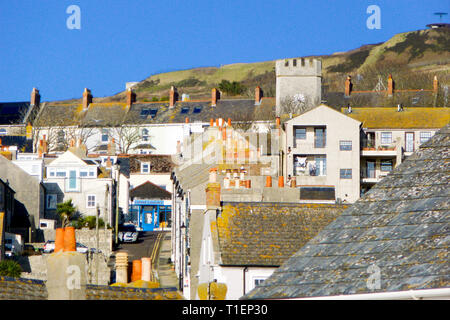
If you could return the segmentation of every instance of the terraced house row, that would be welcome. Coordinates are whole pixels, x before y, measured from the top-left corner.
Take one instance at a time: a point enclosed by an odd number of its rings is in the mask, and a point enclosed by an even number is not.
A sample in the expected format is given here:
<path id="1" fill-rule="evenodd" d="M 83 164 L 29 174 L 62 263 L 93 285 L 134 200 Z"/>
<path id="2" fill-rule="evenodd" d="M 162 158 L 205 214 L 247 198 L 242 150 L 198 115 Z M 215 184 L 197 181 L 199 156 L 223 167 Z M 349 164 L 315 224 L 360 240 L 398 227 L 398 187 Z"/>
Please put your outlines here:
<path id="1" fill-rule="evenodd" d="M 247 295 L 266 280 L 295 253 L 356 203 L 363 203 L 374 191 L 369 191 L 411 157 L 450 121 L 450 109 L 441 107 L 426 108 L 415 105 L 380 106 L 349 105 L 348 96 L 373 93 L 352 91 L 347 78 L 342 94 L 336 98 L 321 93 L 321 61 L 314 59 L 285 59 L 276 63 L 277 97 L 265 97 L 262 88 L 256 86 L 254 98 L 235 98 L 223 96 L 219 90 L 212 88 L 210 99 L 190 100 L 173 87 L 169 90 L 169 102 L 143 102 L 131 88 L 126 90 L 126 101 L 102 103 L 93 101 L 92 92 L 86 88 L 81 101 L 70 103 L 42 102 L 38 89 L 32 89 L 30 102 L 0 103 L 1 182 L 9 181 L 10 193 L 23 205 L 8 211 L 8 230 L 23 234 L 27 241 L 34 241 L 50 221 L 59 223 L 55 210 L 58 203 L 72 199 L 85 215 L 96 215 L 99 210 L 107 223 L 114 225 L 119 210 L 144 230 L 171 230 L 171 257 L 179 282 L 179 288 L 187 299 L 198 299 L 205 285 L 215 281 L 227 284 L 227 299 L 236 299 Z M 394 100 L 395 91 L 389 78 L 387 92 L 375 92 Z M 425 94 L 437 95 L 437 80 Z M 150 200 L 159 210 L 146 210 Z M 271 290 L 267 282 L 267 291 L 278 297 L 278 289 Z"/>

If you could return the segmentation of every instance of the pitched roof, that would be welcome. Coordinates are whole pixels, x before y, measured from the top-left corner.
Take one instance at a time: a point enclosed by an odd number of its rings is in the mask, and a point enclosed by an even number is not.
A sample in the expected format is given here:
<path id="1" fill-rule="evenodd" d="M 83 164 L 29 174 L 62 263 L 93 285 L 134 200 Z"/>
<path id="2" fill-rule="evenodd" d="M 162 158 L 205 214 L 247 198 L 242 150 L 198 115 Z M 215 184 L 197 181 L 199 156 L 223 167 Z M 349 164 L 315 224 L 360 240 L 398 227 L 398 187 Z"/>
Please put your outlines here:
<path id="1" fill-rule="evenodd" d="M 450 123 L 425 143 L 411 156 L 324 229 L 273 273 L 263 284 L 249 293 L 245 298 L 257 299 L 272 298 L 287 298 L 396 291 L 450 287 L 449 245 L 450 241 L 450 191 L 448 187 L 450 180 L 449 169 Z M 367 268 L 372 265 L 377 266 L 380 270 L 380 289 L 369 289 L 367 283 L 373 273 Z"/>
<path id="2" fill-rule="evenodd" d="M 0 137 L 1 141 L 0 145 L 7 146 L 17 146 L 18 150 L 22 152 L 32 152 L 33 146 L 33 141 L 29 139 L 26 138 L 26 136 L 19 136 L 5 135 L 7 136 L 2 136 Z"/>
<path id="3" fill-rule="evenodd" d="M 153 199 L 170 200 L 172 194 L 166 190 L 154 184 L 149 181 L 146 181 L 146 182 L 136 187 L 130 191 L 130 198 L 132 199 L 136 198 L 145 199 Z"/>
<path id="4" fill-rule="evenodd" d="M 178 101 L 173 108 L 169 108 L 169 102 L 163 102 L 145 103 L 139 102 L 135 103 L 128 109 L 124 103 L 91 103 L 86 111 L 82 109 L 82 105 L 78 103 L 68 104 L 63 104 L 47 103 L 42 109 L 34 125 L 41 126 L 55 126 L 59 125 L 66 126 L 73 125 L 96 126 L 113 126 L 121 124 L 154 124 L 185 123 L 187 117 L 190 122 L 209 122 L 211 118 L 222 118 L 226 119 L 230 118 L 234 121 L 262 120 L 269 121 L 274 119 L 275 99 L 266 98 L 262 100 L 260 105 L 255 105 L 254 99 L 238 99 L 218 100 L 216 107 L 211 105 L 211 101 L 207 100 L 203 101 Z"/>
<path id="5" fill-rule="evenodd" d="M 41 110 L 33 124 L 35 126 L 41 127 L 54 126 L 67 126 L 78 125 L 83 115 L 82 108 L 82 104 L 54 104 L 48 103 L 41 107 Z"/>
<path id="6" fill-rule="evenodd" d="M 146 155 L 129 155 L 129 167 L 130 173 L 135 173 L 140 172 L 140 164 L 143 162 L 150 162 L 150 173 L 165 173 L 170 174 L 175 165 L 172 160 L 170 155 L 163 155 L 150 154 Z"/>
<path id="7" fill-rule="evenodd" d="M 343 205 L 329 204 L 266 203 L 251 202 L 247 203 L 235 202 L 224 202 L 222 212 L 217 219 L 217 224 L 212 225 L 213 231 L 217 229 L 222 262 L 221 265 L 247 265 L 270 266 L 279 266 L 324 227 L 335 219 L 347 206 Z"/>
<path id="8" fill-rule="evenodd" d="M 346 112 L 347 108 L 342 108 L 342 112 L 348 116 L 362 122 L 362 127 L 375 129 L 380 128 L 393 129 L 397 128 L 401 129 L 426 128 L 441 128 L 447 124 L 450 120 L 450 108 L 425 108 L 417 107 L 405 108 L 399 113 L 396 108 L 371 108 L 353 108 L 351 113 Z"/>
<path id="9" fill-rule="evenodd" d="M 82 121 L 83 125 L 88 126 L 114 126 L 122 124 L 125 116 L 127 112 L 127 107 L 125 103 L 91 103 L 88 108 L 83 117 Z"/>
<path id="10" fill-rule="evenodd" d="M 253 116 L 257 120 L 273 120 L 273 116 L 270 112 L 274 107 L 274 103 L 270 103 L 268 99 L 263 105 L 255 106 L 254 100 L 250 99 L 232 99 L 230 100 L 218 100 L 216 106 L 211 106 L 211 101 L 198 101 L 176 102 L 174 108 L 169 108 L 169 102 L 147 103 L 141 103 L 133 104 L 125 119 L 125 123 L 129 124 L 174 123 L 185 123 L 185 119 L 189 117 L 189 122 L 209 122 L 211 118 L 230 118 L 234 121 L 247 120 L 249 116 Z"/>
<path id="11" fill-rule="evenodd" d="M 8 103 L 0 103 L 0 125 L 20 124 L 23 123 L 30 106 L 30 102 L 10 102 Z"/>

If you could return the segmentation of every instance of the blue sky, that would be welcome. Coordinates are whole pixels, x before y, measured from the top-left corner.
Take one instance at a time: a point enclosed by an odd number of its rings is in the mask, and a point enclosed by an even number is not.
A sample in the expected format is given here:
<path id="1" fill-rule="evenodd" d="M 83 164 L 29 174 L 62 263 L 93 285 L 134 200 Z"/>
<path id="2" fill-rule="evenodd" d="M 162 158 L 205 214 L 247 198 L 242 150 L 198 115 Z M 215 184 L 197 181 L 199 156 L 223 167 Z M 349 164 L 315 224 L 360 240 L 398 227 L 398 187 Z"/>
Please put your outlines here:
<path id="1" fill-rule="evenodd" d="M 155 73 L 196 67 L 221 65 L 242 62 L 255 62 L 310 55 L 325 54 L 353 49 L 365 44 L 383 42 L 398 33 L 426 28 L 427 23 L 440 21 L 433 13 L 439 11 L 450 12 L 449 0 L 369 0 L 314 1 L 310 0 L 220 0 L 141 0 L 20 0 L 10 1 L 2 0 L 0 4 L 0 101 L 28 101 L 32 87 L 38 87 L 43 101 L 77 98 L 81 97 L 84 87 L 91 88 L 94 97 L 108 96 L 124 90 L 125 82 L 142 80 Z M 367 29 L 366 22 L 370 15 L 366 12 L 368 5 L 378 5 L 381 11 L 381 29 Z M 68 30 L 66 22 L 71 15 L 65 11 L 71 5 L 78 5 L 81 11 L 81 29 Z M 443 22 L 449 22 L 448 16 L 443 18 Z"/>

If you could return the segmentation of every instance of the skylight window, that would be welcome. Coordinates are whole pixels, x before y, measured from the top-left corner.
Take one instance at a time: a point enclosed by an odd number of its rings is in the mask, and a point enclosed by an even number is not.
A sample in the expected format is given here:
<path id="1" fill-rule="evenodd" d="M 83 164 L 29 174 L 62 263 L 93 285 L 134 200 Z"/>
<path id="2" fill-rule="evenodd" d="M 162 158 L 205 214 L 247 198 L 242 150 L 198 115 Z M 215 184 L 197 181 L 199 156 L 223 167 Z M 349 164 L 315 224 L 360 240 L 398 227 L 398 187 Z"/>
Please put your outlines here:
<path id="1" fill-rule="evenodd" d="M 185 114 L 189 112 L 189 107 L 182 107 L 181 112 L 183 114 Z"/>
<path id="2" fill-rule="evenodd" d="M 198 106 L 194 107 L 193 113 L 200 113 L 202 109 L 202 106 Z"/>
<path id="3" fill-rule="evenodd" d="M 146 119 L 149 114 L 150 114 L 150 110 L 146 108 L 144 109 L 142 109 L 140 115 L 140 116 L 142 119 Z"/>
<path id="4" fill-rule="evenodd" d="M 149 115 L 153 118 L 156 116 L 158 109 L 156 108 L 151 108 L 149 111 Z"/>

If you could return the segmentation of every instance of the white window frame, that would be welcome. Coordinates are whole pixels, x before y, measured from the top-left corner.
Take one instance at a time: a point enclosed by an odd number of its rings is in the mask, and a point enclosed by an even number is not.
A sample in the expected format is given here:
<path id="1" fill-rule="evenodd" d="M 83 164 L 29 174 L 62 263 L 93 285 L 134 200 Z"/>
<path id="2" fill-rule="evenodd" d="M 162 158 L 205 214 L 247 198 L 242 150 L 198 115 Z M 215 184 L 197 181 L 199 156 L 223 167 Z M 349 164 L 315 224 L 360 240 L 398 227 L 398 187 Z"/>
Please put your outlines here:
<path id="1" fill-rule="evenodd" d="M 420 144 L 422 144 L 429 140 L 432 136 L 432 132 L 430 131 L 424 131 L 422 132 L 421 130 L 420 135 Z M 424 134 L 430 135 L 429 136 L 424 138 Z"/>
<path id="2" fill-rule="evenodd" d="M 352 169 L 350 168 L 341 168 L 340 171 L 340 179 L 342 179 L 351 180 L 352 178 Z"/>
<path id="3" fill-rule="evenodd" d="M 256 282 L 258 281 L 259 283 L 258 285 L 265 281 L 268 277 L 269 276 L 253 276 L 252 279 L 252 284 L 253 288 L 251 289 L 253 289 L 257 286 Z"/>
<path id="4" fill-rule="evenodd" d="M 60 178 L 66 178 L 67 176 L 67 171 L 65 170 L 57 170 L 59 169 L 55 170 L 55 177 Z M 65 175 L 58 175 L 58 174 L 62 173 L 61 174 L 63 173 Z"/>
<path id="5" fill-rule="evenodd" d="M 101 141 L 102 143 L 106 143 L 109 142 L 109 130 L 107 129 L 101 129 Z M 106 135 L 106 141 L 104 138 Z"/>
<path id="6" fill-rule="evenodd" d="M 340 151 L 352 151 L 352 141 L 350 140 L 340 140 L 339 143 L 339 147 Z"/>
<path id="7" fill-rule="evenodd" d="M 141 162 L 141 173 L 144 174 L 149 174 L 150 172 L 150 162 Z M 148 171 L 144 170 L 144 166 L 147 165 L 148 167 Z"/>
<path id="8" fill-rule="evenodd" d="M 88 194 L 86 197 L 86 208 L 96 208 L 97 201 L 96 196 L 95 194 Z M 93 197 L 93 200 L 91 200 L 88 198 Z M 93 201 L 93 205 L 90 205 L 90 203 L 92 203 Z"/>
<path id="9" fill-rule="evenodd" d="M 392 132 L 381 132 L 380 135 L 380 144 L 383 145 L 388 145 L 392 144 Z M 386 142 L 388 137 L 389 142 Z M 389 136 L 387 137 L 382 135 L 387 135 Z"/>

